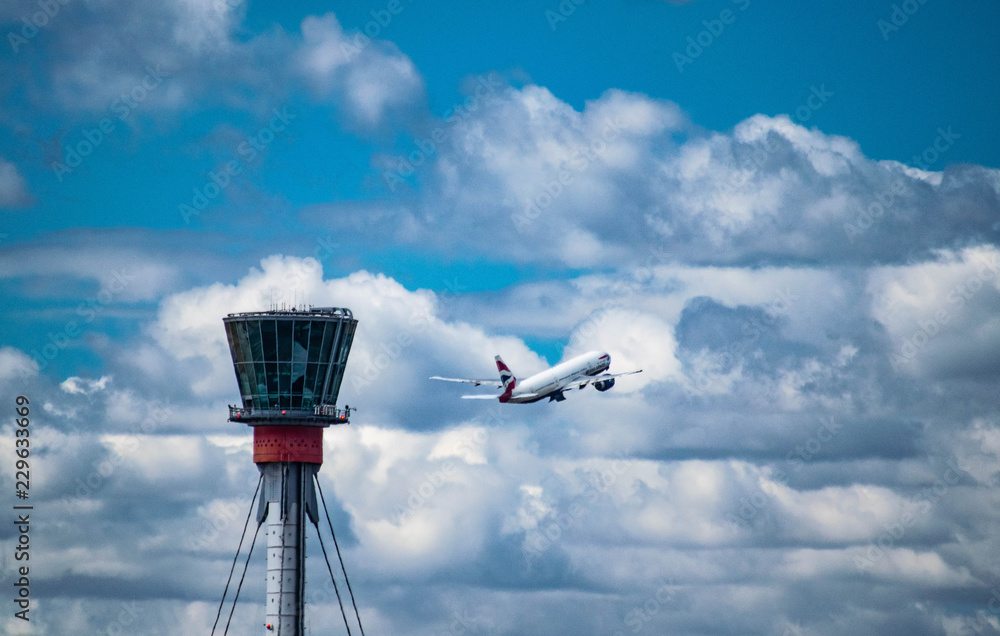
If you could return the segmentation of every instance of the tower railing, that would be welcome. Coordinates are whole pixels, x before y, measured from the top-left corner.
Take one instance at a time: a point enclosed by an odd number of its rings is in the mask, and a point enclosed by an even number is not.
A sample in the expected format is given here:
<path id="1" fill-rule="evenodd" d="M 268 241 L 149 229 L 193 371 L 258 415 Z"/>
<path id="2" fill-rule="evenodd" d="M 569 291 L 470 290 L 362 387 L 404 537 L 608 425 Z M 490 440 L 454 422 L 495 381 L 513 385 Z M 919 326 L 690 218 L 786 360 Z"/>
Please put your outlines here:
<path id="1" fill-rule="evenodd" d="M 336 405 L 317 405 L 309 410 L 285 408 L 276 408 L 258 409 L 229 405 L 229 421 L 252 424 L 256 420 L 270 425 L 279 424 L 283 422 L 302 421 L 322 426 L 342 424 L 349 424 L 351 408 L 338 408 Z"/>

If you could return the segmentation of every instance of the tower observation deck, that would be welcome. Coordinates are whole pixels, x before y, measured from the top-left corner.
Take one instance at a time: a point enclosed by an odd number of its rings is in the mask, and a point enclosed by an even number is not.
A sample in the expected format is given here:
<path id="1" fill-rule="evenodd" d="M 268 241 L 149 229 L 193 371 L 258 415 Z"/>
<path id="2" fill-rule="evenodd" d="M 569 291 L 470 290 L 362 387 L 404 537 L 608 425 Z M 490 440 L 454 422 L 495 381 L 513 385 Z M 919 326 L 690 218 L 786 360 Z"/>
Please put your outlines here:
<path id="1" fill-rule="evenodd" d="M 347 422 L 349 412 L 335 408 L 357 323 L 350 310 L 345 308 L 314 308 L 310 310 L 253 312 L 228 315 L 224 320 L 228 340 L 241 393 L 242 406 L 230 407 L 230 420 L 254 426 L 280 423 L 322 426 Z"/>
<path id="2" fill-rule="evenodd" d="M 254 433 L 253 459 L 261 474 L 261 495 L 256 517 L 259 526 L 267 519 L 268 561 L 265 635 L 300 636 L 304 633 L 305 537 L 306 517 L 317 525 L 318 511 L 314 482 L 323 460 L 323 429 L 331 425 L 349 423 L 350 409 L 336 406 L 357 324 L 349 308 L 326 307 L 230 314 L 223 319 L 241 396 L 241 405 L 229 407 L 229 420 L 251 426 Z"/>

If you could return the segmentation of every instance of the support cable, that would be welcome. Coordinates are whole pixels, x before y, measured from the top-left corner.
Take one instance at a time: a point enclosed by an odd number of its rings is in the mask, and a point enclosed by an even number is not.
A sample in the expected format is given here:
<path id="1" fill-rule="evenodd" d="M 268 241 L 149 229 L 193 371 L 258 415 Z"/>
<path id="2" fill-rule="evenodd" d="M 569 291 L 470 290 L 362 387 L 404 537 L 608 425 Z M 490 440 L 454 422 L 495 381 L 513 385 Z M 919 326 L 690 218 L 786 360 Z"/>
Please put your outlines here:
<path id="1" fill-rule="evenodd" d="M 326 564 L 328 568 L 337 598 L 348 635 L 351 636 L 351 632 L 342 601 L 330 564 L 327 552 L 323 543 L 321 534 L 318 523 L 314 522 L 317 531 L 317 535 L 323 552 Z"/>
<path id="2" fill-rule="evenodd" d="M 260 529 L 263 524 L 263 520 L 257 525 L 252 542 L 251 542 L 244 568 L 236 592 L 231 610 L 227 622 L 223 636 L 227 635 L 230 624 L 238 599 L 239 594 L 245 577 L 252 552 Z"/>
<path id="3" fill-rule="evenodd" d="M 263 474 L 261 474 L 251 502 L 250 508 L 246 519 L 241 537 L 236 554 L 234 558 L 224 591 L 212 630 L 211 634 L 214 635 L 217 626 L 232 577 L 243 542 L 245 538 L 250 518 L 253 512 L 255 501 L 263 480 Z"/>
<path id="4" fill-rule="evenodd" d="M 338 543 L 336 539 L 332 524 L 319 481 L 318 474 L 314 474 L 314 479 L 316 483 L 324 509 L 325 514 L 330 528 L 337 554 L 348 589 L 361 633 L 361 636 L 364 636 L 363 628 L 353 593 L 346 570 L 341 555 Z"/>

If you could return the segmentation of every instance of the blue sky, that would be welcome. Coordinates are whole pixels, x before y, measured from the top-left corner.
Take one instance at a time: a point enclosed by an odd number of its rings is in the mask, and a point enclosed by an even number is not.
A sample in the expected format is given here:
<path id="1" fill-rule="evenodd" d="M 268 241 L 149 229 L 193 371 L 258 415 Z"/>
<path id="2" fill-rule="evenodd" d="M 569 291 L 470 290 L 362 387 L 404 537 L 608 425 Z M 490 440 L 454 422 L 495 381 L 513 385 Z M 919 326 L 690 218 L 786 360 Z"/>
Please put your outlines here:
<path id="1" fill-rule="evenodd" d="M 0 262 L 0 380 L 4 395 L 29 394 L 37 405 L 40 530 L 37 634 L 107 633 L 125 601 L 143 608 L 134 633 L 156 634 L 180 619 L 193 633 L 208 626 L 238 534 L 226 511 L 245 504 L 255 475 L 246 434 L 223 419 L 237 389 L 220 320 L 228 312 L 295 303 L 350 306 L 361 323 L 341 397 L 361 409 L 350 429 L 328 432 L 323 480 L 345 533 L 368 632 L 442 634 L 461 615 L 476 633 L 889 634 L 1000 633 L 996 528 L 1000 419 L 994 387 L 1000 370 L 1000 84 L 995 82 L 1000 8 L 996 2 L 765 3 L 760 0 L 466 3 L 390 2 L 273 4 L 177 0 L 145 6 L 116 2 L 16 0 L 0 8 Z M 426 386 L 429 374 L 481 376 L 499 352 L 520 377 L 588 348 L 608 350 L 615 370 L 645 369 L 607 393 L 581 392 L 565 403 L 503 410 L 499 428 L 449 387 Z M 417 509 L 407 509 L 408 492 L 451 461 L 448 484 Z M 338 613 L 329 599 L 313 603 L 313 629 L 335 629 Z M 241 609 L 248 627 L 261 600 L 262 574 Z M 23 625 L 4 616 L 1 631 L 24 634 Z M 176 573 L 178 562 L 197 575 L 194 587 Z M 201 540 L 181 545 L 170 538 L 194 532 Z M 566 519 L 582 500 L 586 519 Z"/>
<path id="2" fill-rule="evenodd" d="M 540 85 L 577 111 L 612 87 L 677 103 L 698 130 L 726 131 L 753 114 L 796 115 L 815 91 L 827 96 L 819 110 L 801 109 L 795 122 L 856 140 L 867 157 L 914 163 L 944 128 L 959 135 L 940 162 L 997 166 L 995 114 L 999 88 L 989 79 L 1000 44 L 990 36 L 997 20 L 992 3 L 959 12 L 937 3 L 924 4 L 897 29 L 885 27 L 893 21 L 893 4 L 833 7 L 749 2 L 691 3 L 681 6 L 649 1 L 607 6 L 589 3 L 550 7 L 539 3 L 514 3 L 493 11 L 457 3 L 445 7 L 406 2 L 384 27 L 374 22 L 386 8 L 360 4 L 286 8 L 277 16 L 256 5 L 240 5 L 227 29 L 234 42 L 259 44 L 249 55 L 264 58 L 299 37 L 303 17 L 332 11 L 346 32 L 370 30 L 412 62 L 419 74 L 420 93 L 394 120 L 360 130 L 344 123 L 344 115 L 294 82 L 277 62 L 257 68 L 259 76 L 211 78 L 211 65 L 124 39 L 110 52 L 91 52 L 91 60 L 128 51 L 132 59 L 101 60 L 116 67 L 119 90 L 92 91 L 81 109 L 52 98 L 53 94 L 76 100 L 88 79 L 73 74 L 73 38 L 60 38 L 60 24 L 80 19 L 72 9 L 64 10 L 28 41 L 8 38 L 5 67 L 14 81 L 5 88 L 4 156 L 16 166 L 23 191 L 4 219 L 7 246 L 46 243 L 59 229 L 140 227 L 152 231 L 221 232 L 233 237 L 226 248 L 249 264 L 274 251 L 305 256 L 313 252 L 316 224 L 303 220 L 302 209 L 329 201 L 401 201 L 413 191 L 390 191 L 374 156 L 402 157 L 463 98 L 472 78 L 498 72 L 506 86 Z M 522 277 L 560 277 L 568 273 L 557 267 L 518 272 L 494 253 L 468 254 L 462 246 L 401 252 L 396 244 L 358 245 L 353 238 L 339 248 L 353 267 L 376 268 L 415 286 L 439 289 L 441 278 L 474 262 L 473 287 L 498 288 Z M 176 209 L 207 184 L 210 172 L 233 158 L 243 161 L 237 145 L 257 133 L 278 106 L 296 114 L 287 131 L 254 155 L 241 178 L 188 224 Z M 82 142 L 106 117 L 112 127 L 79 168 L 58 175 L 52 163 Z M 118 98 L 146 79 L 153 68 L 152 88 L 125 112 Z M 43 346 L 45 331 L 36 328 L 32 345 Z M 211 82 L 222 82 L 223 91 L 211 91 Z M 690 47 L 700 37 L 707 46 Z M 244 221 L 249 208 L 255 221 Z"/>

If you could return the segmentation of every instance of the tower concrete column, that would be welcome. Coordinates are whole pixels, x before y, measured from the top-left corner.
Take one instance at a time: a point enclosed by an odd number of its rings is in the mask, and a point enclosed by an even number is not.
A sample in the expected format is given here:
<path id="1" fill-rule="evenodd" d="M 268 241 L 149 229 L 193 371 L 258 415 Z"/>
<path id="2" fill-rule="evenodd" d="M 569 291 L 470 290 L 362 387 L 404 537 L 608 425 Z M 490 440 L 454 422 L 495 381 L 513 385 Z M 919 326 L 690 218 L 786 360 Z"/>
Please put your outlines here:
<path id="1" fill-rule="evenodd" d="M 303 634 L 304 599 L 302 594 L 304 587 L 304 577 L 305 517 L 300 488 L 294 482 L 301 482 L 302 463 L 292 464 L 265 464 L 265 479 L 276 473 L 279 484 L 273 489 L 289 497 L 284 502 L 279 498 L 267 502 L 268 511 L 267 524 L 267 559 L 266 632 L 288 636 L 299 636 Z M 270 466 L 277 470 L 266 470 Z"/>
<path id="2" fill-rule="evenodd" d="M 261 502 L 257 514 L 258 523 L 267 520 L 267 565 L 265 634 L 272 636 L 302 636 L 304 631 L 305 549 L 306 523 L 319 520 L 313 478 L 321 465 L 298 461 L 270 461 L 256 463 L 264 478 Z"/>

